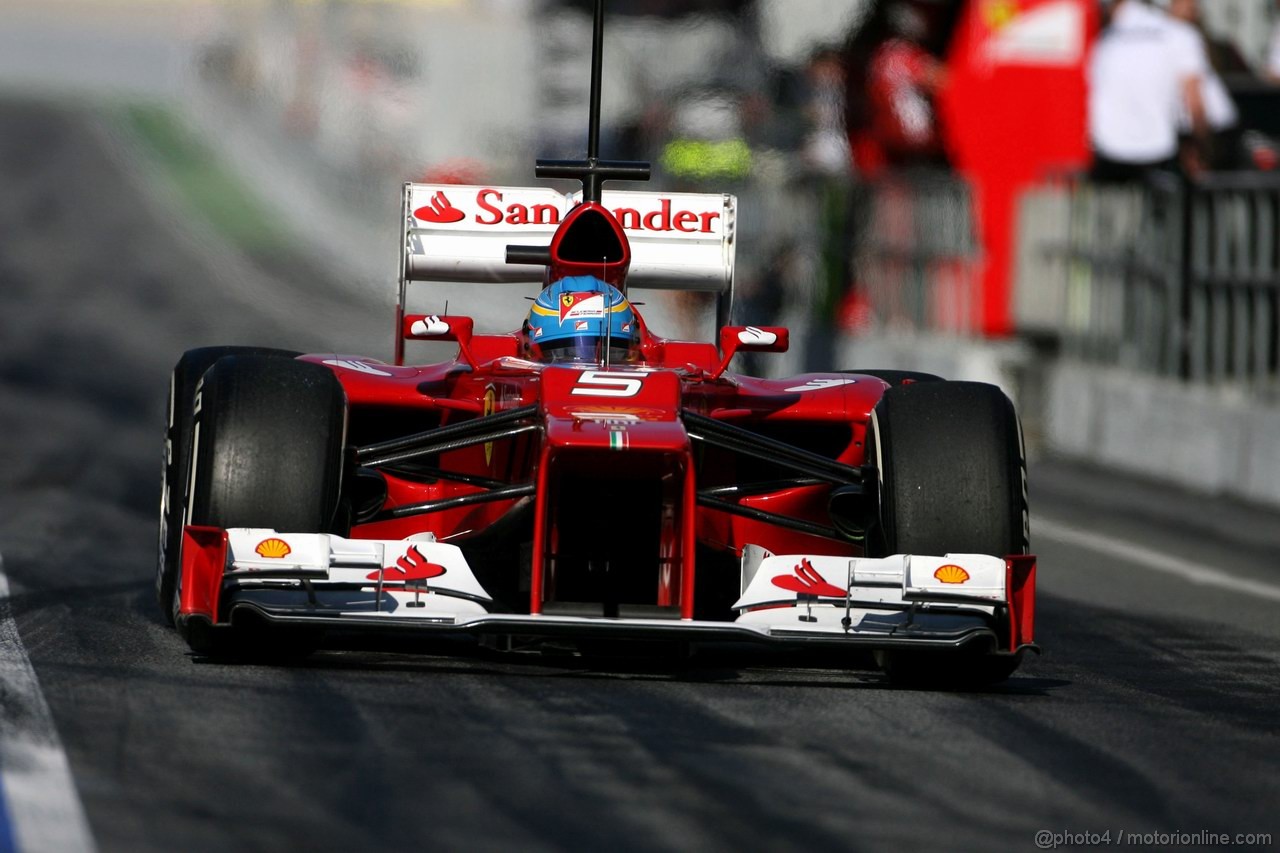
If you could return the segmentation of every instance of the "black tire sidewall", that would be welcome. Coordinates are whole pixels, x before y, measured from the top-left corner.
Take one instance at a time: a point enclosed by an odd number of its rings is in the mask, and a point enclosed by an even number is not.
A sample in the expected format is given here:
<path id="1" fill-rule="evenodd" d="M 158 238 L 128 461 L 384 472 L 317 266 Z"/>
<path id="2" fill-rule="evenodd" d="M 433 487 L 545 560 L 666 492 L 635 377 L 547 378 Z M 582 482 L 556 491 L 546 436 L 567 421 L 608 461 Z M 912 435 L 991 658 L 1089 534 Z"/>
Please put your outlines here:
<path id="1" fill-rule="evenodd" d="M 1003 556 L 1028 552 L 1025 462 L 1019 421 L 1008 397 L 996 386 L 970 382 L 917 383 L 888 389 L 874 410 L 871 443 L 879 480 L 882 540 L 885 553 L 981 553 Z"/>
<path id="2" fill-rule="evenodd" d="M 1001 557 L 1029 552 L 1026 465 L 1021 426 L 1011 401 L 997 386 L 967 382 L 916 383 L 888 389 L 873 412 L 868 459 L 876 465 L 879 485 L 881 535 L 878 546 L 882 554 L 911 553 L 941 556 L 950 553 L 981 553 Z M 1019 665 L 1020 656 L 989 654 L 973 648 L 949 653 L 895 649 L 882 655 L 886 672 L 895 683 L 951 689 L 981 687 L 1007 679 Z"/>
<path id="3" fill-rule="evenodd" d="M 165 620 L 172 624 L 176 616 L 178 576 L 180 569 L 180 549 L 182 526 L 186 510 L 186 489 L 189 472 L 191 435 L 193 427 L 193 407 L 196 388 L 205 372 L 221 358 L 232 355 L 250 355 L 289 359 L 297 357 L 300 353 L 272 348 L 240 346 L 215 346 L 189 350 L 179 359 L 170 376 L 162 457 L 161 495 L 158 532 L 158 547 L 155 586 L 158 606 Z"/>
<path id="4" fill-rule="evenodd" d="M 188 523 L 224 527 L 261 527 L 297 533 L 331 532 L 338 514 L 343 474 L 347 399 L 334 373 L 321 365 L 246 355 L 223 357 L 204 374 L 198 394 L 199 405 L 194 417 L 195 445 L 187 488 Z"/>

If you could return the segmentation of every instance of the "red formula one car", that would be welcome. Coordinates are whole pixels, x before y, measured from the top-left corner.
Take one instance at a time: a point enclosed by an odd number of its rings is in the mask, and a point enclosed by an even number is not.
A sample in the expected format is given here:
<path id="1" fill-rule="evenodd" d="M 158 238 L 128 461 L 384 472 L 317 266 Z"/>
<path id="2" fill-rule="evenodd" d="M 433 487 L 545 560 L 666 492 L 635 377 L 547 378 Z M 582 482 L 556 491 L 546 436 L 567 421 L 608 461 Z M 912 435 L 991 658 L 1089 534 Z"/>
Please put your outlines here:
<path id="1" fill-rule="evenodd" d="M 589 642 L 599 640 L 737 641 L 797 647 L 874 650 L 892 677 L 975 684 L 1007 678 L 1033 641 L 1035 562 L 1028 554 L 1026 477 L 1019 422 L 1008 398 L 994 386 L 893 371 L 844 371 L 766 380 L 729 371 L 735 353 L 785 351 L 787 329 L 730 325 L 736 200 L 724 195 L 603 192 L 604 179 L 647 177 L 647 165 L 599 160 L 593 132 L 585 162 L 539 161 L 538 176 L 582 179 L 583 192 L 568 197 L 549 189 L 405 185 L 394 361 L 225 346 L 188 351 L 173 370 L 165 460 L 157 588 L 160 605 L 195 650 L 210 653 L 280 643 L 329 628 Z M 522 328 L 507 334 L 477 334 L 468 316 L 410 313 L 407 301 L 415 282 L 474 282 L 474 299 L 485 300 L 484 281 L 523 281 L 538 295 Z M 649 328 L 629 296 L 639 287 L 712 291 L 718 293 L 719 344 L 666 339 Z M 442 364 L 406 365 L 405 341 L 452 341 L 458 354 Z"/>

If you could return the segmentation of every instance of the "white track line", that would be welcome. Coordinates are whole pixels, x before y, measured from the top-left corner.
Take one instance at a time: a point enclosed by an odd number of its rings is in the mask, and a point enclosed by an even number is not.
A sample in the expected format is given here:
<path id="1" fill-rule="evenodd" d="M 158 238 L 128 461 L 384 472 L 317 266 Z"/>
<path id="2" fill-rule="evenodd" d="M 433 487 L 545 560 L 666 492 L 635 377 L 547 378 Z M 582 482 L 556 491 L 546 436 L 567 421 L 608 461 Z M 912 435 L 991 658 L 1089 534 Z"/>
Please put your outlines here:
<path id="1" fill-rule="evenodd" d="M 0 718 L 0 784 L 9 825 L 17 851 L 28 853 L 39 851 L 94 851 L 95 847 L 52 717 L 20 638 L 12 615 L 8 583 L 0 559 L 0 697 L 4 711 Z M 0 832 L 4 829 L 5 817 L 0 814 Z"/>
<path id="2" fill-rule="evenodd" d="M 1262 581 L 1240 577 L 1234 574 L 1129 542 L 1119 538 L 1096 533 L 1071 525 L 1052 521 L 1035 515 L 1032 521 L 1033 538 L 1038 536 L 1089 549 L 1103 555 L 1120 558 L 1148 569 L 1177 577 L 1195 584 L 1223 589 L 1273 601 L 1280 602 L 1280 586 Z"/>

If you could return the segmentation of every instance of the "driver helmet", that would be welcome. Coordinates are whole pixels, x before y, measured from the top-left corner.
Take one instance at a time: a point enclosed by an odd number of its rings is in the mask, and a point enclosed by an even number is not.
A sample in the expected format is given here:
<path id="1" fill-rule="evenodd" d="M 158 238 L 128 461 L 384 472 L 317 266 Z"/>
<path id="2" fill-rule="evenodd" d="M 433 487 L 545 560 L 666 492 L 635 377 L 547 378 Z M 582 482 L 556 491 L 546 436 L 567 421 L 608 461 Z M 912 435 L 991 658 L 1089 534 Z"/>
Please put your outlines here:
<path id="1" fill-rule="evenodd" d="M 532 306 L 525 328 L 530 358 L 545 363 L 577 362 L 603 364 L 606 345 L 610 363 L 629 363 L 639 360 L 639 329 L 634 312 L 626 297 L 615 287 L 593 276 L 570 276 L 554 282 L 540 293 Z"/>

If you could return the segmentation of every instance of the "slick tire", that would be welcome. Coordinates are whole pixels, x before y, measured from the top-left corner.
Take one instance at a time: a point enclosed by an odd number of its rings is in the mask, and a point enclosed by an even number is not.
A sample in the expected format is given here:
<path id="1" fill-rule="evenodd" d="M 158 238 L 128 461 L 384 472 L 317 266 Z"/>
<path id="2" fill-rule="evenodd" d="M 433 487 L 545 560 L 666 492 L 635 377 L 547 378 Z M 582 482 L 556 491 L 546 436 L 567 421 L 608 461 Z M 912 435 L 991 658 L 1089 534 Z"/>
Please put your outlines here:
<path id="1" fill-rule="evenodd" d="M 155 590 L 159 610 L 168 624 L 174 624 L 178 604 L 176 594 L 180 566 L 179 553 L 183 521 L 186 509 L 186 485 L 189 473 L 190 447 L 193 422 L 193 406 L 196 387 L 205 372 L 223 356 L 242 355 L 291 359 L 300 354 L 292 351 L 254 347 L 218 346 L 189 350 L 182 356 L 171 373 L 162 459 L 162 477 Z"/>
<path id="2" fill-rule="evenodd" d="M 347 424 L 347 397 L 333 372 L 319 365 L 267 356 L 233 355 L 217 360 L 197 385 L 192 420 L 191 459 L 187 481 L 187 523 L 233 528 L 271 528 L 290 533 L 346 533 L 347 514 L 340 512 Z M 253 624 L 220 635 L 219 642 L 194 651 L 219 656 L 262 658 L 294 657 L 312 650 L 318 637 L 311 631 L 280 633 Z"/>
<path id="3" fill-rule="evenodd" d="M 981 382 L 917 382 L 888 389 L 873 412 L 869 458 L 878 470 L 880 518 L 879 552 L 883 555 L 902 553 L 941 555 L 948 553 L 980 553 L 1000 556 L 1029 553 L 1029 536 L 1025 457 L 1020 424 L 1010 399 L 998 388 Z M 899 651 L 884 654 L 884 667 L 892 680 L 917 684 L 928 682 L 951 687 L 979 686 L 1006 679 L 1018 666 L 1018 657 L 963 653 L 941 655 Z"/>
<path id="4" fill-rule="evenodd" d="M 249 355 L 233 355 L 220 359 L 206 372 L 196 394 L 193 423 L 192 472 L 187 485 L 189 523 L 228 527 L 269 527 L 285 532 L 329 532 L 338 514 L 346 420 L 346 398 L 340 383 L 329 369 L 312 363 Z"/>
<path id="5" fill-rule="evenodd" d="M 219 359 L 204 375 L 195 393 L 190 470 L 186 490 L 187 523 L 223 527 L 268 527 L 284 532 L 346 534 L 346 514 L 340 511 L 345 457 L 346 399 L 340 383 L 329 369 L 311 363 L 252 355 L 232 355 Z M 285 644 L 296 645 L 282 635 L 277 646 L 268 631 L 238 632 L 224 648 L 200 648 L 203 653 L 272 656 Z M 246 648 L 247 634 L 253 634 L 253 648 Z"/>

